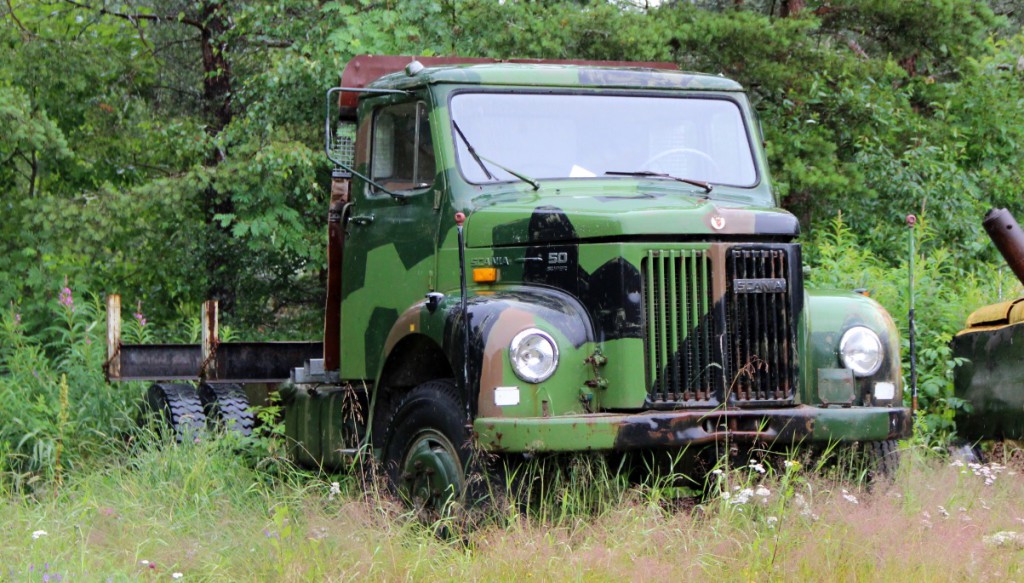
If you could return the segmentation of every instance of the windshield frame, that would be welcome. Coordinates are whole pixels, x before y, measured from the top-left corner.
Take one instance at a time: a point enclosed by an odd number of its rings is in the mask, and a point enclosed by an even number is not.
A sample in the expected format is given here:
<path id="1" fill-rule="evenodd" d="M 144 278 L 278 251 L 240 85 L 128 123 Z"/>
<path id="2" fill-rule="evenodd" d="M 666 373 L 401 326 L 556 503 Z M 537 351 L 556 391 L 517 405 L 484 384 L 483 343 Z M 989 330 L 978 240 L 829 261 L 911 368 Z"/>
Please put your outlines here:
<path id="1" fill-rule="evenodd" d="M 514 184 L 523 181 L 518 178 L 476 182 L 467 177 L 463 171 L 464 160 L 461 154 L 459 145 L 461 138 L 456 134 L 455 125 L 457 120 L 452 104 L 458 96 L 468 94 L 525 94 L 540 95 L 634 97 L 669 99 L 693 99 L 705 101 L 726 101 L 736 108 L 746 139 L 755 178 L 750 184 L 742 185 L 714 182 L 712 186 L 743 191 L 753 191 L 760 188 L 764 179 L 763 162 L 754 140 L 758 138 L 752 131 L 750 115 L 744 103 L 730 92 L 720 92 L 700 90 L 658 90 L 624 89 L 620 90 L 604 88 L 596 89 L 556 87 L 543 88 L 503 86 L 499 87 L 463 87 L 452 90 L 447 95 L 448 126 L 447 138 L 451 144 L 455 169 L 465 183 L 477 187 Z M 535 177 L 541 185 L 547 182 L 637 179 L 659 181 L 672 180 L 672 178 L 621 176 L 599 174 L 592 177 Z M 468 163 L 475 163 L 470 156 Z M 632 169 L 616 168 L 625 171 Z M 738 91 L 739 96 L 746 95 Z M 691 178 L 683 176 L 677 178 Z"/>

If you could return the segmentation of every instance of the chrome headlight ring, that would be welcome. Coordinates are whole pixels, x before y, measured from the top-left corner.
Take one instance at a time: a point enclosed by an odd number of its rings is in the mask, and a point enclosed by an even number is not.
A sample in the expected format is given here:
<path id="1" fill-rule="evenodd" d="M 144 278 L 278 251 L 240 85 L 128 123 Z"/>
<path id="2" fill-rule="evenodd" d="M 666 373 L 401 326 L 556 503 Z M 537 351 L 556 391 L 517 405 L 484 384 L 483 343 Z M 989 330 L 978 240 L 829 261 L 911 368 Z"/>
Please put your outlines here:
<path id="1" fill-rule="evenodd" d="M 557 344 L 549 334 L 537 328 L 530 328 L 520 332 L 511 340 L 509 348 L 509 357 L 511 366 L 516 375 L 525 382 L 536 384 L 544 381 L 551 377 L 557 368 L 559 357 Z"/>
<path id="2" fill-rule="evenodd" d="M 847 330 L 843 335 L 840 341 L 839 350 L 840 357 L 844 366 L 852 370 L 857 377 L 866 377 L 875 374 L 880 368 L 884 359 L 884 352 L 882 343 L 877 333 L 864 326 L 854 326 Z"/>

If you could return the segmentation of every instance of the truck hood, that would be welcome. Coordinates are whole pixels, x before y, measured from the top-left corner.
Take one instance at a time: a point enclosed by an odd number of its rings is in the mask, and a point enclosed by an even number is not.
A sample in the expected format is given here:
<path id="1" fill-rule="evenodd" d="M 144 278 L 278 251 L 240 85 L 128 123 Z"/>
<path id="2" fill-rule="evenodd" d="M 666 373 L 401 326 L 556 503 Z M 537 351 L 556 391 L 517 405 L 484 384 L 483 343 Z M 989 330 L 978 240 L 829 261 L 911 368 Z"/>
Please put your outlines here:
<path id="1" fill-rule="evenodd" d="M 636 236 L 709 238 L 741 235 L 792 238 L 799 234 L 799 223 L 793 215 L 781 209 L 757 207 L 726 200 L 704 199 L 701 190 L 687 191 L 676 188 L 665 189 L 657 185 L 651 188 L 628 191 L 624 189 L 589 189 L 577 191 L 545 189 L 556 193 L 511 192 L 475 200 L 478 207 L 471 211 L 466 224 L 467 246 L 472 247 L 502 246 L 577 241 L 600 238 L 616 238 Z"/>

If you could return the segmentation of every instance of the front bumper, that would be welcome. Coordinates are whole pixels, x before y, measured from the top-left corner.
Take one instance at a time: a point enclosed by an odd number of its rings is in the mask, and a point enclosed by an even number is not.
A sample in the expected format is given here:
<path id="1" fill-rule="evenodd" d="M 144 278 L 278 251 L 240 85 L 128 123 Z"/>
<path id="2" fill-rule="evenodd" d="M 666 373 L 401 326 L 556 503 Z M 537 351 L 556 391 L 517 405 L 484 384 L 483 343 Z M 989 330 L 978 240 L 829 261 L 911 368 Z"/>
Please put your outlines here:
<path id="1" fill-rule="evenodd" d="M 482 417 L 475 420 L 474 427 L 478 442 L 485 450 L 499 452 L 621 451 L 660 448 L 675 448 L 725 441 L 787 445 L 802 442 L 834 442 L 875 441 L 906 438 L 912 435 L 912 419 L 909 409 L 877 407 L 824 407 L 802 405 L 783 409 L 757 409 L 661 411 L 630 414 L 605 413 L 535 418 Z"/>

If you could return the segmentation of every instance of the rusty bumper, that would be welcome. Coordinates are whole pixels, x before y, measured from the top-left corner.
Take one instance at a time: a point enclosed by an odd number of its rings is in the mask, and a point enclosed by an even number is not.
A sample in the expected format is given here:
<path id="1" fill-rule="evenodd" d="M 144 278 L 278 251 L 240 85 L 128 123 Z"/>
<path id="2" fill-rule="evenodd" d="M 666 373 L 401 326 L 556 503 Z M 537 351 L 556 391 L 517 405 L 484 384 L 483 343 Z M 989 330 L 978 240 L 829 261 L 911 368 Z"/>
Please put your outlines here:
<path id="1" fill-rule="evenodd" d="M 803 405 L 784 409 L 771 409 L 651 412 L 628 414 L 607 413 L 535 418 L 509 418 L 489 417 L 475 419 L 474 427 L 479 443 L 486 450 L 501 452 L 619 451 L 660 448 L 675 448 L 725 441 L 786 445 L 804 442 L 836 442 L 873 441 L 908 438 L 912 432 L 912 421 L 909 408 L 868 407 L 828 408 Z"/>

